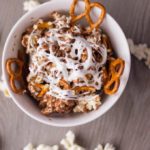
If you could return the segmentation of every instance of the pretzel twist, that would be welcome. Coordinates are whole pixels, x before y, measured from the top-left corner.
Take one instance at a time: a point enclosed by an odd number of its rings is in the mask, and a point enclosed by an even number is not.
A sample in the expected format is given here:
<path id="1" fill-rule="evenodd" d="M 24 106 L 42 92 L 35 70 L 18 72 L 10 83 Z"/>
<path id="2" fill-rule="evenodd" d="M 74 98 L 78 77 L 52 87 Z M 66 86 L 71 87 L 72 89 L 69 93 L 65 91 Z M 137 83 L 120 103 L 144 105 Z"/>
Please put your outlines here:
<path id="1" fill-rule="evenodd" d="M 42 96 L 46 94 L 45 93 L 48 91 L 48 87 L 44 85 L 36 83 L 35 86 L 36 87 L 40 89 L 40 93 L 36 96 L 40 97 L 44 97 Z"/>
<path id="2" fill-rule="evenodd" d="M 89 31 L 90 33 L 93 29 L 98 27 L 102 22 L 106 14 L 106 10 L 104 6 L 101 4 L 96 2 L 92 3 L 91 4 L 89 0 L 84 0 L 85 4 L 85 11 L 79 15 L 76 16 L 75 13 L 75 8 L 77 4 L 78 0 L 73 0 L 73 2 L 70 8 L 70 10 L 71 22 L 74 23 L 79 20 L 83 18 L 84 17 L 85 17 L 90 27 Z M 90 15 L 91 10 L 96 7 L 99 8 L 101 10 L 101 14 L 99 15 L 98 20 L 94 23 Z"/>
<path id="3" fill-rule="evenodd" d="M 60 79 L 59 82 L 59 86 L 63 88 L 65 90 L 67 90 L 71 88 L 68 82 L 63 79 Z"/>
<path id="4" fill-rule="evenodd" d="M 109 71 L 110 75 L 109 73 L 109 78 L 105 85 L 104 86 L 104 90 L 105 94 L 111 95 L 117 92 L 118 88 L 119 88 L 120 80 L 120 76 L 122 75 L 124 68 L 124 61 L 122 59 L 118 58 L 118 59 L 113 60 L 110 62 Z"/>
<path id="5" fill-rule="evenodd" d="M 72 89 L 74 90 L 76 94 L 80 94 L 80 92 L 89 92 L 93 93 L 97 90 L 93 87 L 89 86 L 79 86 L 81 87 L 78 86 Z"/>
<path id="6" fill-rule="evenodd" d="M 6 62 L 6 69 L 8 73 L 9 77 L 10 86 L 13 92 L 17 94 L 21 94 L 24 90 L 24 87 L 20 87 L 22 86 L 18 87 L 16 86 L 15 81 L 19 81 L 19 83 L 23 83 L 22 75 L 23 63 L 22 61 L 16 58 L 9 58 Z M 12 64 L 16 64 L 17 66 L 17 70 L 13 71 L 12 68 Z"/>

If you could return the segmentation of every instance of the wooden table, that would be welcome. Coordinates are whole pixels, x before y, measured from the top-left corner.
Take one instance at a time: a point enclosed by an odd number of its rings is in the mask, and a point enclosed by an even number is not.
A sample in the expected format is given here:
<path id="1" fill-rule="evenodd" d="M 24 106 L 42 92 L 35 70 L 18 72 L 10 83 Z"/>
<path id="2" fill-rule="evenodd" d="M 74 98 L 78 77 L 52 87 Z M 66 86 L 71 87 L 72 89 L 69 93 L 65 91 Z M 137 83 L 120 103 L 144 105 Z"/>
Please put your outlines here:
<path id="1" fill-rule="evenodd" d="M 126 89 L 120 99 L 114 107 L 108 112 L 100 118 L 88 124 L 81 126 L 70 128 L 58 128 L 42 124 L 30 118 L 26 115 L 16 106 L 12 100 L 4 97 L 2 93 L 0 93 L 0 150 L 19 150 L 30 141 L 36 145 L 41 143 L 48 144 L 53 144 L 58 143 L 68 130 L 72 130 L 76 133 L 78 142 L 89 150 L 93 150 L 95 146 L 99 143 L 104 143 L 109 142 L 113 143 L 117 146 L 118 150 L 150 150 L 150 80 L 150 71 L 143 63 L 132 57 L 132 68 L 129 81 Z M 108 12 L 118 21 L 125 33 L 127 37 L 133 38 L 136 43 L 142 42 L 150 44 L 150 0 L 105 0 L 107 1 L 102 1 L 106 7 Z M 23 0 L 0 0 L 0 50 L 1 57 L 4 44 L 7 36 L 10 30 L 16 21 L 23 15 L 22 4 Z"/>

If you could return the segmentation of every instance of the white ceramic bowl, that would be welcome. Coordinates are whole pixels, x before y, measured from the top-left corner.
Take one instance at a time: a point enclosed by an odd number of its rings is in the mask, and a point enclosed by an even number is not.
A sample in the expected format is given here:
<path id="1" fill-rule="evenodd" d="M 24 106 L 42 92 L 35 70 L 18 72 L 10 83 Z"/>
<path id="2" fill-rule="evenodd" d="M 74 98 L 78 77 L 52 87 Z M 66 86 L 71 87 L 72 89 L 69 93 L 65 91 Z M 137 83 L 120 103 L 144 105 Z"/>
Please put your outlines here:
<path id="1" fill-rule="evenodd" d="M 130 67 L 130 54 L 128 45 L 125 36 L 120 27 L 117 23 L 111 16 L 107 14 L 105 19 L 101 26 L 101 27 L 109 36 L 111 40 L 111 42 L 117 55 L 124 60 L 125 60 L 125 67 L 121 80 L 120 86 L 118 91 L 115 95 L 105 97 L 105 99 L 102 105 L 98 110 L 83 114 L 73 115 L 69 115 L 62 117 L 54 117 L 50 118 L 45 116 L 41 114 L 39 109 L 30 98 L 26 95 L 18 95 L 12 92 L 9 85 L 8 78 L 8 77 L 5 66 L 6 60 L 8 58 L 17 57 L 17 52 L 18 50 L 21 46 L 20 42 L 22 33 L 26 30 L 27 27 L 31 25 L 38 19 L 47 16 L 50 12 L 55 11 L 64 11 L 68 12 L 71 4 L 73 2 L 70 0 L 56 0 L 46 3 L 43 4 L 32 11 L 28 13 L 27 13 L 22 17 L 19 20 L 15 25 L 11 31 L 9 35 L 5 44 L 3 55 L 2 64 L 4 79 L 7 85 L 10 94 L 13 100 L 19 108 L 32 118 L 45 124 L 50 125 L 62 127 L 74 126 L 84 124 L 89 122 L 101 116 L 113 106 L 119 98 L 123 92 L 127 83 L 128 77 L 129 77 Z M 77 13 L 81 10 L 83 10 L 84 6 L 83 2 L 79 2 L 77 6 Z M 94 19 L 97 15 L 98 17 L 99 12 L 96 8 L 91 14 Z"/>

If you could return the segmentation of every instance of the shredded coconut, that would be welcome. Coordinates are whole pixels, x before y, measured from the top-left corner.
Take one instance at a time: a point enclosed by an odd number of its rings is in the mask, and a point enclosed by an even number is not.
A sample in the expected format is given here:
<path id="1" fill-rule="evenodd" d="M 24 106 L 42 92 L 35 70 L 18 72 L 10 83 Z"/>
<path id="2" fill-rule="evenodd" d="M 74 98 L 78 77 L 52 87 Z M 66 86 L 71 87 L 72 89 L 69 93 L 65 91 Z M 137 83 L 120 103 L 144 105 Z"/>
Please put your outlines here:
<path id="1" fill-rule="evenodd" d="M 139 60 L 143 60 L 144 62 L 148 67 L 149 69 L 150 67 L 150 48 L 148 48 L 147 44 L 141 44 L 135 45 L 132 39 L 128 39 L 129 47 L 132 54 Z"/>
<path id="2" fill-rule="evenodd" d="M 24 11 L 30 11 L 40 5 L 40 2 L 37 0 L 27 0 L 23 2 L 23 7 Z"/>

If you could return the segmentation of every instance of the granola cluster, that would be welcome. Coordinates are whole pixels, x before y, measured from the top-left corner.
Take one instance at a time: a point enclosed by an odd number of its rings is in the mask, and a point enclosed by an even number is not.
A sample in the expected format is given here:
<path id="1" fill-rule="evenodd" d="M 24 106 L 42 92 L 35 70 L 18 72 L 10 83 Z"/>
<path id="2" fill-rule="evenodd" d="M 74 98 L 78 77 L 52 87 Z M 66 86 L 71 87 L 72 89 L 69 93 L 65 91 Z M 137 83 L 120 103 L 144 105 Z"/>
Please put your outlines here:
<path id="1" fill-rule="evenodd" d="M 101 98 L 100 94 L 97 94 L 97 91 L 103 91 L 103 85 L 105 81 L 105 67 L 107 62 L 108 56 L 112 53 L 110 44 L 108 41 L 107 37 L 100 29 L 96 29 L 89 33 L 88 34 L 87 29 L 78 25 L 71 25 L 70 21 L 70 17 L 55 12 L 50 15 L 49 21 L 45 21 L 41 19 L 35 24 L 27 29 L 22 38 L 22 44 L 25 48 L 26 52 L 29 56 L 29 73 L 27 77 L 28 89 L 30 93 L 38 102 L 42 113 L 48 115 L 55 112 L 58 113 L 81 112 L 85 112 L 94 110 L 98 109 L 101 104 Z"/>

